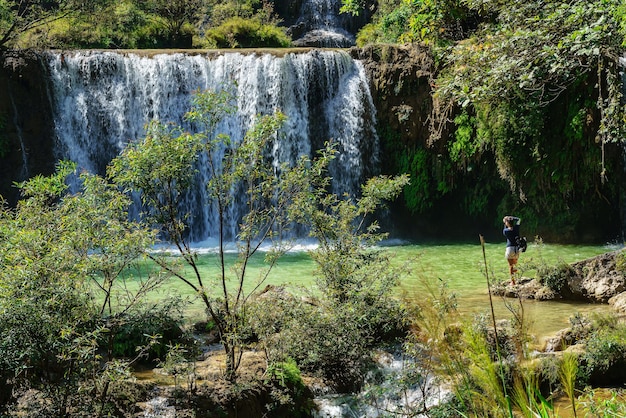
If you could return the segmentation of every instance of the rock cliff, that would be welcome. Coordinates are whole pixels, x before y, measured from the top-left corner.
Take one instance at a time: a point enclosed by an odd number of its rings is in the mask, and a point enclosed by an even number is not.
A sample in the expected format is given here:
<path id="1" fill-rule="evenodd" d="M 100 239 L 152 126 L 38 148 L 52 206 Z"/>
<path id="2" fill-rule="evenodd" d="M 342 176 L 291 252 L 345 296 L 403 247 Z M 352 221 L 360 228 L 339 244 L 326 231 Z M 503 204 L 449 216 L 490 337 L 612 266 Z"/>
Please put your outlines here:
<path id="1" fill-rule="evenodd" d="M 406 46 L 386 45 L 374 45 L 363 48 L 351 48 L 352 57 L 362 61 L 369 79 L 372 97 L 377 110 L 378 122 L 380 126 L 384 126 L 399 134 L 402 141 L 406 144 L 426 144 L 429 136 L 428 118 L 432 109 L 432 92 L 431 88 L 434 78 L 435 67 L 433 57 L 429 49 L 420 45 L 415 44 Z"/>
<path id="2" fill-rule="evenodd" d="M 11 204 L 15 203 L 18 196 L 14 183 L 24 180 L 33 175 L 50 173 L 54 169 L 53 146 L 53 129 L 50 105 L 46 83 L 45 69 L 36 53 L 7 51 L 0 55 L 0 176 L 0 194 Z"/>

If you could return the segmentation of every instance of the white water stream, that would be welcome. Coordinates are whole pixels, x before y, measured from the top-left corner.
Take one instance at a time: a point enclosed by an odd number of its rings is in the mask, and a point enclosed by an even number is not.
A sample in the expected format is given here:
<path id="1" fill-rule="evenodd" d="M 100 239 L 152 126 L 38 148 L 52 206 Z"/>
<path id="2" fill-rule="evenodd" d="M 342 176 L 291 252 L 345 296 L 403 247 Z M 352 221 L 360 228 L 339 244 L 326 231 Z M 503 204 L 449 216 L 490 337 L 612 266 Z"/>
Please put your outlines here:
<path id="1" fill-rule="evenodd" d="M 341 2 L 334 0 L 305 0 L 300 11 L 300 17 L 296 25 L 302 25 L 308 29 L 303 37 L 295 41 L 295 45 L 307 45 L 314 44 L 329 48 L 343 48 L 353 46 L 356 38 L 343 27 L 344 23 L 341 21 L 348 17 L 340 14 L 339 10 L 341 6 Z"/>

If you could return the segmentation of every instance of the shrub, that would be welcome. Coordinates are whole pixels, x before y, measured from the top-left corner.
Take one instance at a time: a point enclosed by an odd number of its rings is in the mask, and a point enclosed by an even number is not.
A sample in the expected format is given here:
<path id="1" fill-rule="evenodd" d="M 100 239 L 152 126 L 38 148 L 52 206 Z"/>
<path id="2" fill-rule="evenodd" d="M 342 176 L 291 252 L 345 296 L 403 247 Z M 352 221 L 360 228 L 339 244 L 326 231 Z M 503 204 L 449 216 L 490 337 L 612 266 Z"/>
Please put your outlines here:
<path id="1" fill-rule="evenodd" d="M 121 316 L 115 318 L 109 326 L 110 330 L 110 351 L 113 357 L 122 357 L 131 358 L 137 355 L 137 350 L 150 344 L 151 337 L 156 335 L 160 336 L 157 343 L 151 346 L 147 354 L 150 361 L 159 358 L 164 358 L 168 345 L 172 345 L 183 337 L 182 322 L 182 312 L 177 301 L 171 301 L 164 304 L 131 311 Z"/>
<path id="2" fill-rule="evenodd" d="M 269 380 L 278 382 L 282 386 L 303 386 L 303 383 L 301 375 L 296 363 L 293 359 L 288 359 L 284 361 L 270 364 L 266 373 Z"/>
<path id="3" fill-rule="evenodd" d="M 568 278 L 571 277 L 573 270 L 571 266 L 565 263 L 554 266 L 545 266 L 542 268 L 538 269 L 538 275 L 543 283 L 552 290 L 559 293 L 567 284 Z"/>
<path id="4" fill-rule="evenodd" d="M 593 390 L 585 393 L 585 396 L 582 398 L 581 403 L 589 413 L 587 416 L 600 417 L 621 417 L 626 416 L 626 402 L 624 402 L 624 391 L 620 389 L 618 390 L 610 390 L 608 395 L 601 393 L 597 393 Z"/>
<path id="5" fill-rule="evenodd" d="M 601 384 L 623 384 L 626 380 L 623 371 L 626 366 L 626 325 L 618 325 L 614 327 L 607 327 L 599 329 L 591 335 L 586 342 L 586 350 L 582 357 L 582 362 L 581 371 L 583 379 L 594 385 Z"/>
<path id="6" fill-rule="evenodd" d="M 294 418 L 311 416 L 312 403 L 310 402 L 311 398 L 311 394 L 304 384 L 300 371 L 295 361 L 288 357 L 286 360 L 272 363 L 268 366 L 266 373 L 266 383 L 270 388 L 270 393 L 271 399 L 270 403 L 266 406 L 270 415 L 274 417 L 285 417 Z"/>
<path id="7" fill-rule="evenodd" d="M 239 48 L 262 47 L 290 47 L 291 41 L 283 29 L 273 25 L 265 25 L 254 19 L 246 19 L 238 17 L 234 17 L 224 22 L 219 26 L 208 31 L 205 36 L 207 44 L 214 45 L 219 48 Z"/>

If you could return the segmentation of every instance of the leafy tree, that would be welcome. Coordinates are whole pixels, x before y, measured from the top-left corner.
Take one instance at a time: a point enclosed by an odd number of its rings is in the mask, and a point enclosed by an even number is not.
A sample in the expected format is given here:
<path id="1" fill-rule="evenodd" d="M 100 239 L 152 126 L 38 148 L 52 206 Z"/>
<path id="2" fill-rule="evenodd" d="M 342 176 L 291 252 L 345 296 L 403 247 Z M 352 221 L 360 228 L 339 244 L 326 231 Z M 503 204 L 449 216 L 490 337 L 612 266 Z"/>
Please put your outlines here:
<path id="1" fill-rule="evenodd" d="M 46 32 L 34 31 L 35 33 L 28 37 L 28 44 L 36 43 L 38 35 L 45 39 L 45 44 L 53 48 L 129 48 L 154 47 L 163 41 L 157 38 L 162 29 L 148 19 L 150 15 L 136 7 L 131 0 L 127 0 L 111 4 L 92 13 L 75 16 L 69 16 L 52 24 Z"/>
<path id="2" fill-rule="evenodd" d="M 151 14 L 156 21 L 164 28 L 169 37 L 173 38 L 173 43 L 177 44 L 178 40 L 182 39 L 185 33 L 184 28 L 186 24 L 194 24 L 199 17 L 200 13 L 203 9 L 206 0 L 139 0 L 141 1 L 134 0 L 136 6 L 140 9 Z"/>
<path id="3" fill-rule="evenodd" d="M 310 253 L 319 268 L 320 277 L 318 284 L 327 299 L 341 303 L 362 299 L 365 304 L 375 303 L 385 296 L 390 296 L 390 289 L 397 284 L 397 276 L 383 253 L 372 249 L 372 246 L 384 238 L 386 234 L 378 232 L 378 223 L 371 218 L 385 201 L 393 200 L 410 181 L 407 174 L 391 178 L 383 176 L 370 179 L 362 188 L 362 196 L 354 199 L 347 197 L 341 198 L 337 195 L 324 193 L 329 179 L 318 177 L 315 182 L 316 187 L 313 193 L 301 196 L 295 207 L 298 211 L 295 218 L 311 226 L 310 235 L 319 242 L 319 246 Z"/>
<path id="4" fill-rule="evenodd" d="M 111 164 L 109 174 L 115 183 L 140 193 L 148 221 L 161 227 L 167 239 L 179 252 L 183 263 L 190 267 L 191 275 L 166 263 L 161 264 L 197 293 L 204 304 L 219 333 L 227 358 L 225 374 L 227 379 L 234 380 L 241 360 L 247 309 L 249 298 L 261 285 L 278 258 L 287 248 L 280 238 L 289 228 L 290 222 L 287 211 L 294 196 L 308 186 L 308 173 L 325 163 L 325 158 L 313 163 L 303 156 L 293 168 L 284 164 L 276 168 L 266 162 L 265 156 L 285 118 L 281 113 L 260 117 L 244 138 L 235 139 L 216 132 L 217 125 L 222 118 L 235 110 L 228 92 L 200 92 L 193 97 L 192 109 L 185 118 L 198 128 L 198 133 L 192 134 L 173 127 L 155 122 L 148 127 L 148 134 L 143 140 L 129 145 Z M 220 274 L 216 279 L 204 277 L 186 231 L 185 221 L 190 214 L 181 209 L 180 203 L 194 180 L 195 164 L 199 161 L 209 168 L 210 176 L 206 189 L 211 202 L 211 209 L 218 215 L 218 259 Z M 257 278 L 249 278 L 248 264 L 264 243 L 271 241 L 272 246 L 264 256 L 269 268 Z M 229 236 L 226 228 L 231 207 L 235 198 L 246 204 L 246 214 L 238 221 L 239 229 L 235 237 Z M 236 239 L 238 259 L 232 266 L 226 261 L 226 248 L 230 239 Z"/>
<path id="5" fill-rule="evenodd" d="M 372 42 L 420 42 L 431 45 L 448 45 L 452 42 L 465 38 L 475 30 L 483 22 L 489 20 L 490 16 L 483 8 L 470 8 L 465 0 L 386 0 L 378 2 L 377 11 L 372 23 L 365 28 L 359 36 L 359 43 Z M 369 1 L 363 0 L 343 0 L 341 11 L 354 14 L 358 14 L 365 7 L 373 8 Z"/>
<path id="6" fill-rule="evenodd" d="M 138 309 L 147 291 L 158 285 L 159 279 L 149 279 L 135 291 L 124 287 L 120 293 L 115 290 L 121 283 L 120 275 L 132 262 L 141 257 L 145 248 L 154 242 L 155 233 L 127 220 L 128 198 L 98 177 L 82 175 L 84 190 L 70 194 L 65 179 L 75 171 L 75 164 L 61 162 L 56 173 L 49 177 L 37 176 L 19 185 L 23 197 L 14 209 L 3 206 L 0 210 L 0 385 L 3 395 L 17 394 L 29 388 L 37 388 L 43 402 L 29 404 L 28 416 L 76 416 L 105 415 L 112 411 L 114 392 L 124 386 L 129 377 L 128 362 L 113 358 L 109 345 L 103 343 L 119 334 L 120 320 L 129 311 Z M 10 406 L 10 398 L 4 397 L 1 404 Z M 133 346 L 132 355 L 139 355 Z M 126 315 L 125 322 L 132 320 Z"/>
<path id="7" fill-rule="evenodd" d="M 44 0 L 0 0 L 0 48 L 5 48 L 15 41 L 17 37 L 27 31 L 41 27 L 53 21 L 76 13 L 91 12 L 104 5 L 108 4 L 109 0 L 95 0 L 91 1 L 73 0 L 58 0 L 54 1 Z"/>
<path id="8" fill-rule="evenodd" d="M 235 17 L 227 20 L 219 26 L 209 30 L 205 36 L 206 43 L 211 47 L 224 48 L 276 47 L 287 47 L 291 45 L 291 40 L 286 34 L 284 29 L 273 25 L 263 24 L 257 19 L 246 19 Z"/>
<path id="9" fill-rule="evenodd" d="M 258 0 L 231 0 L 227 1 L 217 0 L 209 0 L 209 11 L 211 26 L 215 27 L 220 25 L 226 21 L 235 17 L 247 19 L 252 18 L 261 2 Z"/>
<path id="10" fill-rule="evenodd" d="M 370 179 L 363 187 L 361 197 L 338 196 L 327 192 L 329 178 L 325 171 L 317 171 L 312 179 L 312 187 L 298 195 L 291 209 L 294 219 L 310 227 L 310 234 L 320 245 L 309 253 L 318 267 L 317 289 L 320 293 L 312 295 L 316 303 L 308 304 L 271 303 L 278 309 L 282 309 L 283 315 L 278 321 L 271 313 L 256 312 L 261 318 L 261 335 L 275 343 L 266 347 L 271 360 L 278 361 L 293 357 L 303 369 L 320 374 L 341 391 L 353 390 L 359 386 L 370 363 L 372 348 L 401 335 L 404 330 L 404 313 L 392 293 L 404 269 L 391 267 L 390 254 L 373 246 L 387 235 L 378 231 L 378 224 L 370 218 L 383 207 L 384 202 L 395 199 L 408 182 L 408 176 L 403 175 L 392 178 L 381 176 Z M 276 337 L 268 328 L 281 330 Z"/>
<path id="11" fill-rule="evenodd" d="M 372 9 L 376 7 L 376 2 L 369 0 L 342 0 L 342 5 L 340 9 L 340 13 L 349 13 L 357 17 L 364 9 L 368 8 Z"/>

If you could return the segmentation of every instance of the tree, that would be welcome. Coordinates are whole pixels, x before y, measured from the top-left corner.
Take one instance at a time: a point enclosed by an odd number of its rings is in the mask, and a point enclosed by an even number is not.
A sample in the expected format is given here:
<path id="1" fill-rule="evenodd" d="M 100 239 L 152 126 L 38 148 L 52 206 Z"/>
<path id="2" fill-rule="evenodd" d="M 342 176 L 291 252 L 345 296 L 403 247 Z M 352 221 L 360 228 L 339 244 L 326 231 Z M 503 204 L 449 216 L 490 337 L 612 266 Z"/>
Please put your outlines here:
<path id="1" fill-rule="evenodd" d="M 138 309 L 147 291 L 158 285 L 159 279 L 149 279 L 135 291 L 125 288 L 118 294 L 114 288 L 122 282 L 120 276 L 127 266 L 142 256 L 146 248 L 154 244 L 154 233 L 127 218 L 128 198 L 97 176 L 81 175 L 84 189 L 70 194 L 66 180 L 75 170 L 75 164 L 60 162 L 56 173 L 49 177 L 37 176 L 19 185 L 22 197 L 16 208 L 0 207 L 0 343 L 0 386 L 4 397 L 28 387 L 38 389 L 45 402 L 33 406 L 32 416 L 87 416 L 105 414 L 111 403 L 112 391 L 129 377 L 128 361 L 114 359 L 107 341 L 119 334 L 119 321 L 132 309 Z M 3 405 L 10 405 L 9 399 L 0 397 Z"/>
<path id="2" fill-rule="evenodd" d="M 13 43 L 17 37 L 26 32 L 43 26 L 55 20 L 77 13 L 93 11 L 97 8 L 108 4 L 110 0 L 94 0 L 90 1 L 78 0 L 58 0 L 54 1 L 46 0 L 0 0 L 0 49 L 5 48 Z"/>
<path id="3" fill-rule="evenodd" d="M 152 14 L 155 20 L 161 24 L 165 28 L 168 35 L 174 40 L 174 44 L 183 37 L 185 24 L 194 24 L 205 4 L 205 0 L 141 0 L 135 2 L 136 6 L 140 9 Z"/>
<path id="4" fill-rule="evenodd" d="M 322 165 L 321 170 L 314 170 L 308 180 L 310 186 L 298 193 L 290 210 L 292 219 L 306 226 L 318 245 L 308 252 L 316 264 L 316 288 L 303 303 L 300 298 L 290 298 L 281 293 L 274 295 L 270 292 L 254 308 L 254 328 L 271 362 L 281 362 L 293 358 L 302 369 L 322 376 L 340 392 L 355 391 L 363 382 L 363 378 L 372 360 L 372 349 L 404 335 L 406 314 L 393 294 L 402 274 L 406 272 L 405 266 L 393 267 L 390 253 L 374 246 L 388 235 L 381 232 L 373 216 L 383 210 L 385 202 L 395 199 L 409 180 L 407 174 L 394 177 L 381 176 L 370 179 L 363 186 L 360 196 L 339 196 L 328 192 L 330 177 Z M 334 158 L 335 152 L 332 146 L 323 151 L 322 159 Z M 264 307 L 269 303 L 275 308 L 269 311 Z"/>
<path id="5" fill-rule="evenodd" d="M 207 92 L 197 93 L 186 119 L 197 127 L 197 133 L 184 132 L 181 128 L 155 122 L 149 125 L 146 137 L 135 143 L 131 143 L 109 166 L 109 176 L 118 185 L 140 193 L 147 221 L 161 227 L 165 238 L 175 247 L 183 263 L 190 267 L 190 275 L 166 262 L 161 265 L 194 290 L 203 302 L 218 331 L 227 357 L 225 375 L 228 380 L 235 380 L 241 358 L 247 307 L 250 297 L 261 286 L 278 257 L 288 249 L 282 237 L 290 227 L 288 209 L 295 195 L 308 187 L 309 172 L 320 169 L 328 160 L 323 158 L 314 163 L 304 156 L 293 167 L 286 164 L 274 167 L 266 162 L 265 156 L 277 136 L 285 116 L 279 113 L 259 117 L 255 125 L 240 140 L 215 132 L 220 119 L 235 111 L 229 92 Z M 209 181 L 205 186 L 211 202 L 211 209 L 217 213 L 219 230 L 217 259 L 220 266 L 220 276 L 215 279 L 204 277 L 186 231 L 185 221 L 190 214 L 183 211 L 180 204 L 193 182 L 196 163 L 201 160 L 209 171 Z M 231 207 L 235 198 L 246 203 L 246 213 L 238 221 L 239 229 L 235 237 L 230 237 L 226 228 Z M 266 254 L 267 269 L 258 277 L 250 278 L 248 266 L 263 244 L 271 241 L 271 248 Z M 235 239 L 237 246 L 237 261 L 231 265 L 226 259 L 226 248 L 230 239 Z"/>
<path id="6" fill-rule="evenodd" d="M 314 183 L 315 187 L 311 194 L 302 194 L 294 207 L 296 219 L 310 226 L 310 235 L 319 242 L 319 246 L 310 252 L 319 269 L 320 276 L 318 284 L 327 299 L 342 303 L 362 299 L 365 304 L 374 303 L 384 297 L 388 297 L 393 286 L 397 285 L 397 277 L 383 252 L 372 248 L 388 235 L 378 231 L 380 225 L 371 217 L 383 207 L 384 202 L 395 199 L 409 182 L 409 176 L 405 174 L 391 178 L 384 176 L 369 179 L 362 189 L 362 197 L 340 197 L 336 195 L 325 193 L 328 178 L 318 177 Z"/>

